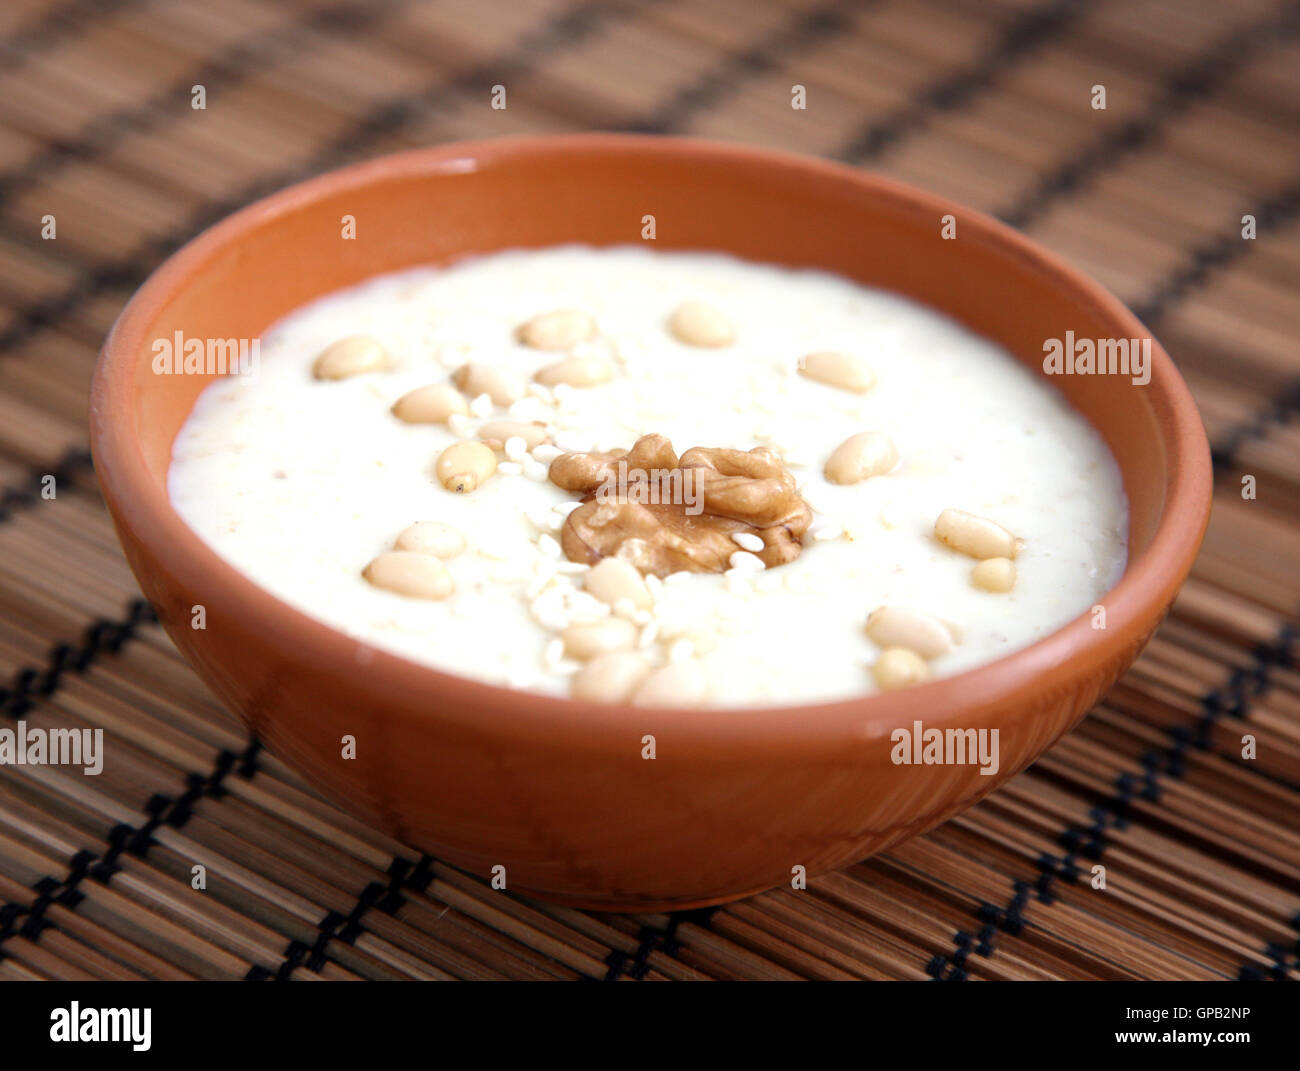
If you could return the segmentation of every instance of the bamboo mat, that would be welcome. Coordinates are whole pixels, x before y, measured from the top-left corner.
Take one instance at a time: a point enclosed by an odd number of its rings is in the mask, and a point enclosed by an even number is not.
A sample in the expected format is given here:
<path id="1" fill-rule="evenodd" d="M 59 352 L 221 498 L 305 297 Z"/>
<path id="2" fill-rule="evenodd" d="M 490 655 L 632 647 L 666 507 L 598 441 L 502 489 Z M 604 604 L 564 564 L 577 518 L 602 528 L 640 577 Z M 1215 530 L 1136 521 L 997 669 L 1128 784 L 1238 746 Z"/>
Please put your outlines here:
<path id="1" fill-rule="evenodd" d="M 1027 979 L 1300 979 L 1300 366 L 1295 339 L 1300 330 L 1300 6 L 1268 0 L 1100 0 L 1086 5 L 1045 0 L 721 0 L 438 2 L 6 0 L 0 18 L 0 725 L 103 727 L 112 761 L 96 779 L 73 768 L 0 766 L 0 978 Z M 1004 217 L 1103 281 L 1150 322 L 1191 383 L 1216 450 L 1217 504 L 1203 553 L 1169 620 L 1129 674 L 1075 733 L 985 802 L 885 855 L 810 882 L 710 911 L 646 916 L 598 915 L 524 902 L 345 817 L 254 744 L 191 674 L 140 601 L 98 496 L 86 449 L 86 392 L 96 348 L 125 299 L 165 254 L 226 212 L 297 178 L 378 153 L 465 137 L 598 128 L 696 134 L 812 153 L 879 170 Z M 509 87 L 506 111 L 487 106 L 496 83 Z M 193 865 L 208 867 L 207 892 L 190 889 Z M 789 107 L 794 83 L 807 86 L 807 111 Z M 206 86 L 207 110 L 189 107 L 193 85 Z M 1093 85 L 1106 86 L 1106 110 L 1089 107 Z M 57 240 L 41 239 L 44 215 L 57 217 Z M 1094 865 L 1106 866 L 1107 890 L 1090 887 Z M 1241 238 L 1244 214 L 1256 216 L 1258 238 Z M 1257 758 L 1241 758 L 1243 734 L 1256 738 Z M 1242 476 L 1255 476 L 1257 498 L 1242 499 Z"/>

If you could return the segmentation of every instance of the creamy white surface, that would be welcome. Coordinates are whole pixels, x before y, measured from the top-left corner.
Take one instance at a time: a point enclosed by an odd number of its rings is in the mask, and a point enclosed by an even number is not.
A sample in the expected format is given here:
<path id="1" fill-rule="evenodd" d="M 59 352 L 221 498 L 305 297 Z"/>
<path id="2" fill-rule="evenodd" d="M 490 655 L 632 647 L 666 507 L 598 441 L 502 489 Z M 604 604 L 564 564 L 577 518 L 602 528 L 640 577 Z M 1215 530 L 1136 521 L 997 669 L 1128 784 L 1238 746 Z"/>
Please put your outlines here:
<path id="1" fill-rule="evenodd" d="M 543 654 L 556 633 L 535 621 L 528 597 L 557 562 L 531 521 L 571 495 L 523 475 L 496 475 L 471 495 L 453 495 L 433 479 L 433 462 L 458 436 L 445 427 L 403 424 L 388 411 L 395 399 L 470 360 L 513 369 L 525 377 L 562 355 L 524 348 L 512 330 L 534 314 L 569 307 L 590 311 L 624 363 L 613 383 L 568 393 L 558 406 L 532 399 L 517 407 L 518 417 L 551 421 L 560 447 L 626 449 L 641 433 L 665 433 L 680 453 L 693 446 L 779 447 L 815 513 L 814 529 L 841 526 L 847 537 L 817 543 L 807 538 L 801 557 L 760 577 L 750 594 L 732 594 L 724 576 L 695 574 L 674 578 L 661 588 L 655 610 L 665 633 L 688 626 L 716 637 L 716 649 L 701 656 L 713 679 L 716 705 L 842 698 L 875 690 L 868 667 L 878 651 L 862 630 L 868 612 L 886 603 L 926 611 L 958 624 L 962 642 L 931 665 L 937 676 L 952 674 L 1030 644 L 1092 606 L 1117 580 L 1125 564 L 1127 515 L 1118 469 L 1099 438 L 1057 394 L 1000 349 L 933 311 L 831 275 L 746 263 L 726 256 L 569 247 L 477 257 L 444 270 L 418 269 L 379 278 L 304 306 L 263 335 L 259 374 L 215 382 L 204 391 L 175 443 L 168 490 L 179 513 L 222 557 L 277 596 L 358 638 L 361 662 L 368 643 L 467 677 L 567 695 L 566 674 L 549 671 Z M 410 523 L 443 520 L 465 532 L 471 548 L 449 564 L 458 592 L 444 603 L 409 599 L 370 587 L 360 570 Z M 950 506 L 993 519 L 1024 539 L 1015 589 L 1006 595 L 979 591 L 969 580 L 974 561 L 939 544 L 931 535 L 936 516 Z M 902 461 L 893 473 L 851 486 L 832 486 L 822 476 L 823 461 L 845 437 L 864 430 L 884 431 L 896 443 Z M 313 380 L 311 362 L 328 343 L 358 332 L 372 334 L 391 348 L 395 369 L 333 382 Z M 664 324 L 676 304 L 692 297 L 713 303 L 737 325 L 738 341 L 726 350 L 691 349 L 672 339 Z M 865 356 L 878 383 L 864 396 L 847 393 L 797 375 L 797 358 L 819 348 Z M 581 574 L 553 581 L 580 590 Z"/>

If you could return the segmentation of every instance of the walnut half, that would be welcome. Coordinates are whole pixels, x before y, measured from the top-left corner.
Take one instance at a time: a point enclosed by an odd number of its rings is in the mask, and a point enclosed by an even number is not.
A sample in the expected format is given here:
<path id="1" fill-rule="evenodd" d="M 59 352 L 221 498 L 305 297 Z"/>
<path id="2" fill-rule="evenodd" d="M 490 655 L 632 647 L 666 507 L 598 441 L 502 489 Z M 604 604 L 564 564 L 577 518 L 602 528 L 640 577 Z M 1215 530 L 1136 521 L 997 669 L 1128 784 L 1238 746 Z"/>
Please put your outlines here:
<path id="1" fill-rule="evenodd" d="M 548 475 L 555 486 L 580 495 L 582 504 L 568 515 L 561 533 L 561 545 L 569 560 L 591 564 L 611 555 L 628 561 L 642 571 L 662 577 L 680 571 L 723 573 L 739 547 L 732 535 L 751 532 L 763 540 L 763 550 L 754 552 L 769 569 L 793 560 L 801 551 L 801 538 L 811 522 L 811 511 L 799 494 L 794 479 L 771 450 L 761 447 L 748 451 L 720 448 L 692 448 L 678 458 L 668 438 L 654 434 L 641 437 L 627 453 L 568 453 L 553 460 Z"/>

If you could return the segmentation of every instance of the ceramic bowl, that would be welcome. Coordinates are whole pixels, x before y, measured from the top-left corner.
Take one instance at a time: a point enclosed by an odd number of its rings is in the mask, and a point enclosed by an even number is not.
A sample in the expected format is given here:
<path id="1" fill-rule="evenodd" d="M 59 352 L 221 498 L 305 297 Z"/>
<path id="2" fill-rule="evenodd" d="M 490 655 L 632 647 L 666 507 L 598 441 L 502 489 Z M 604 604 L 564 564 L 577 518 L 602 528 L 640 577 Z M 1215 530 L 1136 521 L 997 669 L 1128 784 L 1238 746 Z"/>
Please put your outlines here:
<path id="1" fill-rule="evenodd" d="M 1105 629 L 1085 614 L 1031 646 L 973 670 L 904 691 L 821 704 L 726 710 L 655 709 L 581 702 L 523 693 L 450 675 L 366 646 L 278 600 L 220 559 L 168 504 L 166 476 L 173 439 L 210 376 L 154 374 L 151 342 L 160 337 L 253 337 L 302 303 L 377 274 L 504 248 L 638 243 L 646 214 L 655 216 L 658 249 L 722 250 L 752 260 L 825 269 L 932 305 L 1000 344 L 1041 375 L 1046 338 L 1149 338 L 1147 330 L 1111 294 L 1017 232 L 936 196 L 833 163 L 722 144 L 650 137 L 583 135 L 454 144 L 383 158 L 321 176 L 268 197 L 207 230 L 162 265 L 131 300 L 104 344 L 94 376 L 90 418 L 96 470 L 132 570 L 174 642 L 209 686 L 272 751 L 344 807 L 417 849 L 485 878 L 500 866 L 511 891 L 580 906 L 618 910 L 683 908 L 725 901 L 843 866 L 941 822 L 1025 767 L 1078 721 L 1134 659 L 1163 617 L 1192 564 L 1207 521 L 1212 477 L 1205 434 L 1188 390 L 1158 343 L 1149 385 L 1110 375 L 1052 376 L 1049 381 L 1097 429 L 1118 461 L 1131 510 L 1130 561 L 1121 581 L 1104 597 Z M 890 732 L 919 719 L 929 728 L 998 729 L 1001 769 L 987 777 L 974 765 L 894 765 Z M 191 629 L 192 606 L 206 607 L 206 629 Z M 356 218 L 356 240 L 341 240 L 341 220 Z M 343 736 L 356 737 L 356 758 L 342 758 Z M 657 758 L 641 758 L 646 735 L 655 736 Z M 941 236 L 948 214 L 956 220 L 956 239 Z"/>

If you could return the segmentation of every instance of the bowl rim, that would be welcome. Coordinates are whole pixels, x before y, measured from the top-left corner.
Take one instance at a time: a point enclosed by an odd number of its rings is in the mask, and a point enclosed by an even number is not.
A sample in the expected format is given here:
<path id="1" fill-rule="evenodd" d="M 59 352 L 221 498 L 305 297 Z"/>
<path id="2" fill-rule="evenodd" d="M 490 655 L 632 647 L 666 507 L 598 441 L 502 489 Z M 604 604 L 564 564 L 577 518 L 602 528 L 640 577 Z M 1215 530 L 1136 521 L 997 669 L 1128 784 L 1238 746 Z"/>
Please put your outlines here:
<path id="1" fill-rule="evenodd" d="M 90 394 L 91 443 L 95 469 L 114 519 L 150 552 L 166 572 L 190 590 L 211 594 L 207 604 L 251 622 L 263 637 L 294 637 L 293 659 L 323 674 L 347 673 L 363 649 L 368 690 L 384 699 L 384 708 L 414 718 L 485 728 L 481 711 L 491 707 L 498 727 L 597 734 L 610 726 L 643 726 L 718 742 L 799 742 L 819 750 L 879 737 L 924 715 L 927 727 L 1007 725 L 1039 679 L 1074 680 L 1091 675 L 1139 644 L 1170 603 L 1191 567 L 1208 522 L 1212 483 L 1208 442 L 1190 392 L 1163 347 L 1118 297 L 1047 249 L 987 214 L 889 178 L 825 159 L 705 139 L 612 133 L 512 136 L 457 142 L 381 156 L 319 175 L 272 193 L 208 227 L 167 258 L 135 292 L 109 331 L 96 364 Z M 283 601 L 222 558 L 181 518 L 148 470 L 138 438 L 138 411 L 130 404 L 136 354 L 147 350 L 147 328 L 164 302 L 221 251 L 261 224 L 325 196 L 400 177 L 468 173 L 531 157 L 574 153 L 673 155 L 683 161 L 728 161 L 754 169 L 779 169 L 810 182 L 852 184 L 876 197 L 932 215 L 960 214 L 964 233 L 1033 265 L 1048 283 L 1116 325 L 1116 337 L 1152 337 L 1152 369 L 1147 394 L 1166 457 L 1165 502 L 1151 542 L 1100 600 L 1107 609 L 1107 628 L 1092 629 L 1087 610 L 1032 644 L 970 669 L 897 692 L 875 692 L 831 701 L 698 708 L 596 703 L 518 690 L 447 672 L 358 640 Z"/>

